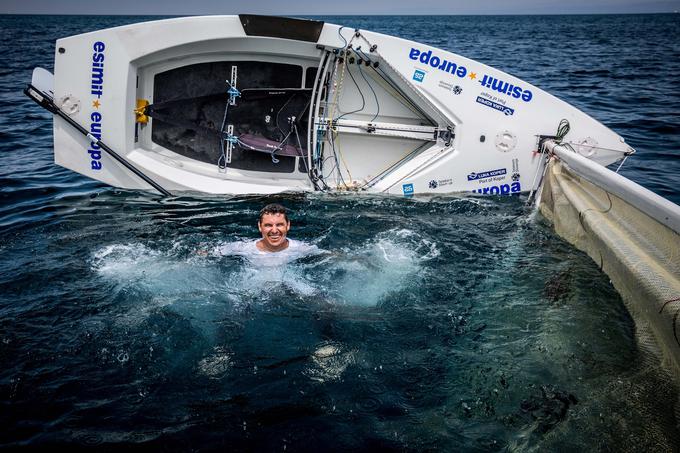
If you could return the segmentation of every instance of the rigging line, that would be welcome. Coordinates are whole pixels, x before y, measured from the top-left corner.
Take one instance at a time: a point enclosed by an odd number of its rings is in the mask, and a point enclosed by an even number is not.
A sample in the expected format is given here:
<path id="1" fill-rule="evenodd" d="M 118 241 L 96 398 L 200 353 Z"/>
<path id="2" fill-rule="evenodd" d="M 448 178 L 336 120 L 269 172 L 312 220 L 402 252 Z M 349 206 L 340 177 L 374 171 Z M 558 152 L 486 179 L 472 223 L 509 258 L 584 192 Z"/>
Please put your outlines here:
<path id="1" fill-rule="evenodd" d="M 363 189 L 367 187 L 371 187 L 378 182 L 382 180 L 396 167 L 400 164 L 408 160 L 413 157 L 421 151 L 429 143 L 425 142 L 413 150 L 407 153 L 396 161 L 384 169 L 380 171 L 377 175 L 370 180 L 363 184 L 359 189 Z"/>
<path id="2" fill-rule="evenodd" d="M 555 139 L 556 142 L 560 143 L 568 133 L 570 130 L 570 124 L 568 120 L 566 119 L 562 119 L 558 125 L 558 126 Z"/>
<path id="3" fill-rule="evenodd" d="M 330 176 L 336 168 L 336 167 L 335 163 L 330 169 L 328 172 L 328 176 L 330 177 Z M 334 159 L 334 156 L 330 156 L 326 158 L 325 158 L 324 162 L 331 159 Z M 326 185 L 326 189 L 330 187 Z M 325 179 L 326 176 L 327 175 L 323 175 Z"/>
<path id="4" fill-rule="evenodd" d="M 393 84 L 391 80 L 384 72 L 380 72 L 376 69 L 375 65 L 371 63 L 370 67 L 382 80 L 386 82 L 387 86 L 380 83 L 380 81 L 376 80 L 379 84 L 389 92 L 388 86 L 393 92 L 392 94 L 396 94 L 402 99 L 396 98 L 398 102 L 399 102 L 414 113 L 424 115 L 427 119 L 427 116 L 416 106 L 412 102 L 400 89 Z M 377 61 L 372 59 L 359 47 L 354 49 L 357 54 L 361 53 L 362 58 L 372 63 Z M 402 102 L 403 99 L 406 103 Z M 368 41 L 366 41 L 369 45 Z"/>
<path id="5" fill-rule="evenodd" d="M 386 83 L 382 77 L 376 78 L 372 78 L 378 85 L 384 89 L 386 93 L 390 95 L 395 100 L 411 112 L 417 115 L 421 115 L 421 112 L 414 108 L 410 103 L 406 102 L 404 97 L 402 93 L 401 93 L 388 83 Z M 378 72 L 374 70 L 374 72 Z"/>
<path id="6" fill-rule="evenodd" d="M 227 101 L 226 104 L 223 119 L 220 130 L 220 142 L 221 154 L 218 160 L 218 169 L 222 170 L 226 169 L 227 165 L 226 159 L 226 152 L 224 144 L 224 135 L 228 112 L 229 105 L 229 101 Z"/>
<path id="7" fill-rule="evenodd" d="M 158 110 L 163 110 L 190 102 L 206 102 L 217 99 L 228 99 L 233 95 L 227 92 L 220 92 L 204 94 L 199 96 L 177 98 L 156 102 L 143 107 L 146 111 L 151 112 Z M 268 92 L 284 90 L 295 93 L 309 91 L 309 88 L 272 87 L 262 87 L 260 88 L 246 88 L 240 91 L 233 89 L 241 96 L 235 96 L 246 98 L 245 101 L 249 101 L 253 99 L 269 97 Z M 229 82 L 225 81 L 229 86 L 233 88 Z"/>
<path id="8" fill-rule="evenodd" d="M 284 131 L 280 128 L 279 123 L 279 117 L 283 109 L 296 95 L 294 94 L 279 110 L 276 115 L 276 126 L 279 131 L 284 135 Z M 305 112 L 309 108 L 311 101 L 311 97 L 309 99 L 301 111 L 298 115 L 294 117 L 295 121 L 293 123 L 297 122 L 301 118 L 302 118 Z M 288 117 L 289 121 L 290 121 L 291 117 Z M 300 145 L 300 151 L 302 148 Z M 290 128 L 289 131 L 290 134 Z"/>
<path id="9" fill-rule="evenodd" d="M 376 105 L 376 112 L 371 121 L 372 123 L 378 116 L 380 111 L 380 107 L 377 95 L 375 91 L 367 79 L 361 66 L 363 65 L 359 64 L 359 72 L 373 94 L 375 99 Z"/>
<path id="10" fill-rule="evenodd" d="M 336 162 L 337 160 L 337 155 L 339 155 L 341 160 L 344 165 L 349 177 L 350 181 L 352 180 L 351 173 L 347 164 L 337 141 L 339 137 L 337 133 L 333 133 L 333 143 L 332 141 L 333 150 L 336 155 Z M 347 183 L 346 183 L 342 174 L 341 168 L 338 161 L 338 172 L 342 181 L 344 186 L 347 187 Z M 337 149 L 335 148 L 337 144 Z"/>
<path id="11" fill-rule="evenodd" d="M 315 190 L 320 190 L 314 178 L 313 177 L 309 167 L 307 163 L 305 154 L 303 151 L 301 143 L 296 124 L 293 122 L 291 127 L 294 131 L 296 139 L 299 149 L 300 153 L 300 157 L 304 165 L 307 175 Z"/>
<path id="12" fill-rule="evenodd" d="M 361 111 L 366 107 L 366 103 L 365 98 L 356 80 L 352 74 L 351 68 L 350 70 L 348 67 L 347 72 L 354 83 L 361 97 L 362 102 L 362 106 L 360 108 L 353 111 L 344 113 L 337 118 L 335 118 L 335 120 L 339 120 L 345 116 L 360 112 Z M 332 116 L 331 119 L 333 120 Z"/>
<path id="13" fill-rule="evenodd" d="M 434 161 L 440 159 L 442 154 L 451 152 L 450 148 L 439 147 L 439 149 L 433 145 L 432 147 L 436 149 L 433 154 L 430 156 L 423 162 L 404 176 L 398 180 L 382 191 L 385 192 L 401 181 L 405 180 L 422 171 L 432 165 Z M 424 143 L 429 145 L 429 142 Z"/>
<path id="14" fill-rule="evenodd" d="M 279 131 L 283 134 L 285 132 L 280 128 L 279 123 L 279 117 L 284 108 L 297 96 L 297 93 L 293 93 L 293 94 L 283 105 L 277 112 L 276 117 L 276 126 Z M 298 116 L 298 117 L 302 117 L 302 116 L 311 102 L 311 97 L 304 108 Z"/>
<path id="15" fill-rule="evenodd" d="M 312 161 L 312 154 L 314 151 L 314 139 L 312 136 L 312 126 L 314 123 L 315 116 L 318 106 L 318 102 L 320 93 L 319 91 L 323 82 L 322 79 L 325 79 L 326 74 L 325 70 L 329 56 L 329 51 L 326 50 L 323 54 L 319 62 L 316 72 L 310 99 L 310 108 L 308 114 L 307 142 L 308 157 L 311 165 Z"/>
<path id="16" fill-rule="evenodd" d="M 602 146 L 594 146 L 581 143 L 565 142 L 560 144 L 564 145 L 575 146 L 583 148 L 596 149 L 623 154 L 627 157 L 634 154 L 634 150 L 632 151 L 627 151 L 615 149 L 600 147 Z"/>
<path id="17" fill-rule="evenodd" d="M 680 309 L 678 309 L 675 314 L 673 318 L 673 334 L 677 344 L 680 346 L 680 339 L 678 338 L 677 329 L 677 323 L 678 317 L 680 313 Z"/>
<path id="18" fill-rule="evenodd" d="M 284 108 L 286 107 L 295 96 L 296 95 L 293 95 L 287 100 L 277 112 L 276 117 L 276 127 L 283 135 L 284 131 L 280 128 L 279 123 L 279 116 Z"/>
<path id="19" fill-rule="evenodd" d="M 170 99 L 150 104 L 144 107 L 145 111 L 162 110 L 175 106 L 175 104 L 182 104 L 190 102 L 207 101 L 214 99 L 219 99 L 224 98 L 229 99 L 229 94 L 226 92 L 218 92 L 216 93 L 211 93 L 199 96 L 190 97 L 182 98 Z"/>
<path id="20" fill-rule="evenodd" d="M 432 121 L 430 117 L 416 104 L 397 86 L 393 83 L 391 79 L 382 69 L 378 70 L 374 65 L 370 65 L 372 69 L 401 95 L 411 106 L 411 110 L 421 115 L 430 121 Z M 371 64 L 373 61 L 366 53 L 361 50 L 360 46 L 354 50 L 359 51 Z M 391 68 L 399 75 L 403 78 L 399 73 L 386 62 L 384 58 L 381 57 L 385 65 Z M 448 120 L 440 114 L 441 119 L 448 124 Z M 365 42 L 370 45 L 370 43 L 364 38 Z M 417 94 L 422 97 L 423 96 L 416 92 Z M 423 98 L 428 103 L 430 102 Z"/>
<path id="21" fill-rule="evenodd" d="M 533 178 L 531 188 L 532 188 L 528 197 L 526 205 L 528 206 L 532 203 L 534 196 L 537 191 L 537 188 L 541 186 L 543 180 L 548 169 L 548 165 L 551 158 L 550 154 L 545 156 L 547 157 L 540 158 L 543 163 L 543 168 L 541 172 L 541 167 L 540 162 L 537 166 L 536 171 Z M 540 173 L 541 174 L 540 181 L 538 177 Z M 539 181 L 537 185 L 537 180 Z"/>
<path id="22" fill-rule="evenodd" d="M 343 50 L 345 48 L 347 48 L 348 44 L 348 43 L 346 39 L 341 33 L 342 29 L 347 28 L 349 28 L 345 26 L 341 26 L 338 30 L 338 35 L 344 42 Z"/>
<path id="23" fill-rule="evenodd" d="M 618 173 L 620 169 L 621 169 L 624 164 L 626 160 L 629 156 L 629 154 L 626 154 L 620 164 L 616 170 L 616 173 Z"/>
<path id="24" fill-rule="evenodd" d="M 318 117 L 322 107 L 322 99 L 327 99 L 330 88 L 330 81 L 329 77 L 332 77 L 329 68 L 331 61 L 331 51 L 326 51 L 324 59 L 319 66 L 314 88 L 316 91 L 313 100 L 313 107 L 309 109 L 308 132 L 308 139 L 310 144 L 308 150 L 308 155 L 313 167 L 315 174 L 323 178 L 323 172 L 322 163 L 320 159 L 323 154 L 323 142 L 321 141 L 323 133 L 315 123 Z M 326 189 L 329 187 L 322 181 Z M 322 110 L 326 113 L 327 106 Z"/>
<path id="25" fill-rule="evenodd" d="M 342 65 L 336 88 L 333 95 L 333 100 L 331 104 L 331 111 L 329 117 L 332 120 L 338 105 L 337 102 L 339 94 L 342 90 L 344 80 L 344 76 L 347 64 L 346 63 L 346 53 L 344 56 L 336 57 L 336 63 L 334 71 L 337 75 L 337 66 Z M 346 187 L 347 185 L 342 174 L 337 156 L 338 153 L 335 147 L 335 141 L 336 137 L 333 132 L 332 127 L 328 127 L 327 134 L 328 140 L 331 145 L 336 164 L 334 168 L 337 168 L 337 171 L 339 178 Z M 348 173 L 351 177 L 349 170 L 345 162 Z M 341 155 L 343 162 L 344 164 L 344 157 Z M 349 69 L 347 69 L 348 73 Z M 328 175 L 332 174 L 332 172 Z"/>
<path id="26" fill-rule="evenodd" d="M 373 68 L 376 73 L 381 78 L 408 104 L 407 108 L 410 110 L 426 119 L 432 123 L 434 123 L 427 114 L 404 93 L 397 85 L 392 82 L 384 72 L 384 71 Z"/>
<path id="27" fill-rule="evenodd" d="M 333 118 L 337 105 L 334 103 L 337 99 L 338 93 L 342 91 L 342 87 L 344 79 L 344 75 L 345 69 L 347 65 L 347 58 L 349 53 L 348 48 L 352 43 L 357 35 L 353 33 L 353 35 L 349 42 L 342 36 L 341 31 L 346 26 L 342 26 L 338 29 L 338 33 L 341 38 L 344 41 L 345 45 L 339 53 L 339 56 L 336 56 L 336 64 L 334 70 L 334 76 L 337 72 L 337 68 L 338 64 L 342 64 L 342 71 L 340 75 L 338 86 L 334 92 L 331 115 L 329 115 L 329 118 Z"/>
<path id="28" fill-rule="evenodd" d="M 337 66 L 342 64 L 342 67 L 338 80 L 336 88 L 333 94 L 333 98 L 331 104 L 331 110 L 328 118 L 332 119 L 335 115 L 335 110 L 337 109 L 339 101 L 339 95 L 342 91 L 344 82 L 344 76 L 347 65 L 346 60 L 346 54 L 345 57 L 336 57 L 336 66 L 335 71 L 337 74 Z"/>
<path id="29" fill-rule="evenodd" d="M 585 217 L 586 213 L 590 211 L 593 211 L 600 214 L 607 214 L 611 210 L 613 206 L 613 202 L 608 192 L 604 191 L 610 204 L 608 208 L 604 210 L 602 210 L 595 208 L 588 208 L 582 211 L 578 212 L 579 223 L 584 231 L 587 231 L 583 222 Z"/>
<path id="30" fill-rule="evenodd" d="M 669 304 L 673 302 L 677 302 L 680 301 L 680 297 L 676 298 L 665 301 L 660 310 L 659 309 L 659 314 L 663 312 L 664 308 Z"/>
<path id="31" fill-rule="evenodd" d="M 336 154 L 333 152 L 330 156 L 325 159 L 324 162 L 330 159 L 332 160 L 333 165 L 324 176 L 326 179 L 326 177 L 330 178 L 334 173 L 335 172 L 337 172 L 339 162 L 338 162 Z"/>
<path id="32" fill-rule="evenodd" d="M 347 186 L 347 185 L 342 174 L 341 168 L 338 160 L 337 151 L 335 147 L 335 139 L 336 137 L 331 133 L 329 136 L 329 141 L 332 147 L 333 152 L 333 156 L 335 160 L 335 167 L 337 171 L 339 178 L 343 185 Z"/>

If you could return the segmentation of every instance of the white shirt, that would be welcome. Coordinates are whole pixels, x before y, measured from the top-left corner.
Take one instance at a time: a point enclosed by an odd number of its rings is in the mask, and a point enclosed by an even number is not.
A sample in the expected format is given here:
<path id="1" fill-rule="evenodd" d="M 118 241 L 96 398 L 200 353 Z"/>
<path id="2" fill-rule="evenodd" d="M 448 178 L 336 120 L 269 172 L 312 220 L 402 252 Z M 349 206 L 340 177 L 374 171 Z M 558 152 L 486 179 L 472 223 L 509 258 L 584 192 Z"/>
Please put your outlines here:
<path id="1" fill-rule="evenodd" d="M 279 266 L 306 256 L 316 255 L 323 252 L 317 246 L 296 240 L 288 239 L 288 247 L 278 252 L 271 252 L 259 250 L 256 244 L 258 240 L 241 241 L 228 243 L 215 247 L 212 252 L 212 256 L 242 256 L 255 265 L 262 266 Z"/>
<path id="2" fill-rule="evenodd" d="M 249 264 L 239 271 L 243 282 L 238 286 L 257 292 L 265 291 L 270 287 L 272 282 L 284 284 L 300 294 L 309 296 L 316 293 L 317 289 L 299 272 L 285 265 L 302 257 L 324 253 L 317 246 L 288 238 L 288 248 L 278 252 L 259 251 L 256 244 L 258 240 L 241 241 L 223 244 L 214 248 L 211 254 L 215 256 L 243 256 Z"/>

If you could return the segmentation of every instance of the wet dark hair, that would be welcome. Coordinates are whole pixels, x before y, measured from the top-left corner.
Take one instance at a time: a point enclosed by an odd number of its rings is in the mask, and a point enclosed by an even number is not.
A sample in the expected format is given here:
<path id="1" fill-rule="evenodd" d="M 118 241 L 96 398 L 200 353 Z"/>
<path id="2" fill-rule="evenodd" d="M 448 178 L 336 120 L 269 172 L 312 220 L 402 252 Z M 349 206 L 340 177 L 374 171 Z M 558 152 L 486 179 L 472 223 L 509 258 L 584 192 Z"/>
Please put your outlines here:
<path id="1" fill-rule="evenodd" d="M 287 214 L 287 209 L 283 206 L 279 204 L 269 204 L 260 210 L 258 223 L 261 223 L 264 215 L 269 214 L 282 214 L 286 222 L 290 221 L 289 220 Z"/>

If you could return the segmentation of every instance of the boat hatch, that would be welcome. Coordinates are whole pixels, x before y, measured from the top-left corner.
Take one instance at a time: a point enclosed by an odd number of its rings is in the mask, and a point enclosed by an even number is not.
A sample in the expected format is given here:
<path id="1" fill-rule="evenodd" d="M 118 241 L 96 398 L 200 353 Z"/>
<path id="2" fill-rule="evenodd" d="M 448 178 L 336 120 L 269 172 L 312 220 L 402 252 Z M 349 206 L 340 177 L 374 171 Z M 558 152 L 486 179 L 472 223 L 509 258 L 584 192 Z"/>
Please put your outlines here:
<path id="1" fill-rule="evenodd" d="M 315 76 L 305 73 L 300 65 L 249 61 L 223 61 L 189 65 L 156 74 L 154 78 L 153 104 L 145 110 L 153 119 L 151 136 L 153 142 L 167 149 L 192 159 L 237 169 L 279 173 L 291 173 L 296 171 L 296 156 L 306 155 L 306 140 L 298 142 L 296 130 L 306 136 L 311 89 L 302 88 L 305 84 L 304 76 Z M 223 137 L 229 146 L 229 156 L 225 155 Z"/>

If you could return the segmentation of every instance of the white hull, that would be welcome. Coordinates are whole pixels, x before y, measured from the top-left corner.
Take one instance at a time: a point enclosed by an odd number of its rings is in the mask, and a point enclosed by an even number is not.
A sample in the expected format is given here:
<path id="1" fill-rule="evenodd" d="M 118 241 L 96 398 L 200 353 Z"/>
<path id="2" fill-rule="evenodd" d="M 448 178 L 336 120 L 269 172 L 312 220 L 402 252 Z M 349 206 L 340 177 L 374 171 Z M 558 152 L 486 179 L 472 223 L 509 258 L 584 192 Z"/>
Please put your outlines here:
<path id="1" fill-rule="evenodd" d="M 170 192 L 188 191 L 221 194 L 271 193 L 287 191 L 336 190 L 356 189 L 380 193 L 402 194 L 468 192 L 507 194 L 536 189 L 543 160 L 537 152 L 540 136 L 554 136 L 561 119 L 569 120 L 571 128 L 563 141 L 571 143 L 577 151 L 605 166 L 633 151 L 620 136 L 582 112 L 526 82 L 472 60 L 428 46 L 385 35 L 309 21 L 299 21 L 303 29 L 319 27 L 318 39 L 305 40 L 247 34 L 244 24 L 249 20 L 258 26 L 258 17 L 212 16 L 164 20 L 114 28 L 57 40 L 55 58 L 54 101 L 69 117 L 99 138 L 136 168 Z M 212 105 L 196 103 L 195 98 L 229 90 L 231 81 L 241 93 L 254 89 L 302 89 L 310 104 L 298 121 L 302 157 L 291 157 L 279 166 L 267 164 L 268 155 L 239 148 L 238 144 L 221 143 L 233 149 L 232 162 L 219 168 L 221 115 L 214 110 L 230 100 L 215 100 Z M 55 116 L 54 130 L 55 162 L 60 165 L 113 186 L 134 189 L 151 189 L 149 185 L 64 121 Z M 255 136 L 267 130 L 239 117 L 239 110 L 257 116 L 257 100 L 246 110 L 247 99 L 236 97 L 225 125 L 235 128 L 232 138 L 255 126 Z M 146 124 L 136 122 L 135 109 L 139 98 L 153 105 L 193 96 L 182 108 L 178 102 L 166 108 L 164 121 L 153 115 Z M 173 115 L 183 121 L 194 120 L 198 127 L 187 138 L 187 124 L 169 124 Z M 259 111 L 261 121 L 277 111 Z M 309 166 L 319 178 L 313 182 L 306 170 Z M 253 77 L 253 68 L 262 68 L 263 76 Z M 288 19 L 264 18 L 285 24 Z"/>

